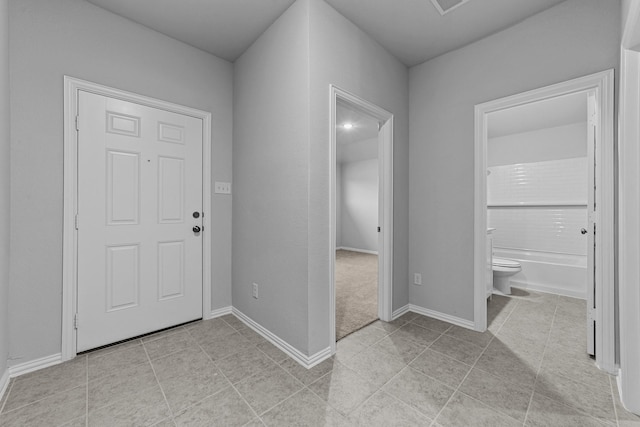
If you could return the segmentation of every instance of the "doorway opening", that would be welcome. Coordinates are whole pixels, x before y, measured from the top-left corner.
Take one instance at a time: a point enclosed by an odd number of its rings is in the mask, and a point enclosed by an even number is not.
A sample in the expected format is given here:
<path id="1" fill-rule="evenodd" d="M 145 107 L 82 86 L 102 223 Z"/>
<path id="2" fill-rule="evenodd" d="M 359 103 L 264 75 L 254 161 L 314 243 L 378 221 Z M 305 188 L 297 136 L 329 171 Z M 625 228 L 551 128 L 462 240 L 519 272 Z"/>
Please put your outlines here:
<path id="1" fill-rule="evenodd" d="M 615 369 L 614 347 L 613 210 L 613 72 L 607 71 L 476 106 L 475 279 L 475 330 L 487 329 L 487 298 L 494 292 L 511 293 L 511 285 L 520 292 L 525 289 L 585 299 L 586 352 L 595 356 L 598 367 L 610 373 Z"/>
<path id="2" fill-rule="evenodd" d="M 392 180 L 393 114 L 332 85 L 331 90 L 331 153 L 331 312 L 330 316 L 332 351 L 336 341 L 378 319 L 391 320 L 392 236 Z"/>

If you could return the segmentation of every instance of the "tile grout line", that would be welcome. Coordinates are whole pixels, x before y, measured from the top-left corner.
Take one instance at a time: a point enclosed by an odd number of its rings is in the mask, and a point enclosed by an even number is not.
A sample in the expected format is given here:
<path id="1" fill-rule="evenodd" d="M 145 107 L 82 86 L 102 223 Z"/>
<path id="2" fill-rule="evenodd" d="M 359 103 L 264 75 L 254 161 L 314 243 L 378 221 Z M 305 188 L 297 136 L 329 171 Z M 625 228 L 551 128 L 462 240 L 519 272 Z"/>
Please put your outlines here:
<path id="1" fill-rule="evenodd" d="M 423 350 L 409 362 L 405 364 L 403 368 L 384 383 L 362 402 L 353 409 L 352 413 L 356 411 L 363 406 L 379 392 L 381 391 L 397 400 L 403 404 L 415 410 L 420 414 L 425 416 L 428 419 L 422 412 L 417 410 L 410 405 L 385 392 L 382 388 L 399 376 L 405 369 L 411 369 L 409 365 L 417 359 L 430 348 L 433 343 L 434 343 L 452 327 L 450 326 L 442 332 L 441 331 L 439 336 L 427 345 L 425 349 Z M 409 321 L 393 332 L 387 335 L 376 343 L 372 344 L 369 348 L 381 341 L 387 337 L 398 331 L 401 327 L 413 322 Z M 371 383 L 364 378 L 355 370 L 343 364 L 343 365 L 357 374 L 360 378 L 369 383 Z M 415 324 L 415 325 L 434 332 L 438 332 L 431 329 L 425 328 L 419 325 Z M 408 338 L 406 339 L 414 343 L 420 344 Z M 441 382 L 439 381 L 434 378 L 435 381 Z M 435 421 L 435 417 L 431 422 Z M 425 375 L 431 378 L 432 377 Z"/>
<path id="2" fill-rule="evenodd" d="M 500 326 L 493 335 L 478 357 L 476 359 L 471 367 L 464 377 L 460 382 L 445 404 L 442 407 L 430 425 L 432 427 L 436 426 L 436 421 L 443 411 L 451 401 L 452 399 L 458 392 L 460 388 L 473 369 L 494 340 L 499 332 L 510 318 L 520 302 L 518 300 L 515 305 Z M 494 410 L 496 410 L 491 406 L 487 405 L 483 402 L 479 402 Z M 496 412 L 502 414 L 501 410 Z M 513 419 L 513 417 L 509 417 Z"/>
<path id="3" fill-rule="evenodd" d="M 2 407 L 0 407 L 0 415 L 4 413 L 4 409 L 8 400 L 10 396 L 11 391 L 15 383 L 15 378 L 11 378 L 9 379 L 10 383 L 6 390 L 5 391 L 5 396 L 3 396 L 3 400 Z"/>
<path id="4" fill-rule="evenodd" d="M 194 339 L 197 346 L 215 366 L 223 377 L 227 380 L 231 387 L 240 397 L 249 408 L 258 420 L 259 419 L 262 424 L 264 424 L 261 417 L 257 413 L 249 403 L 244 397 L 238 390 L 233 383 L 224 373 L 218 366 L 217 364 L 194 337 L 191 335 L 190 331 L 187 330 L 190 336 Z M 201 402 L 212 396 L 210 395 L 184 409 L 185 410 L 192 407 Z M 231 327 L 235 330 L 232 326 L 223 319 L 221 319 L 224 323 Z M 253 343 L 251 344 L 257 349 Z M 232 355 L 228 357 L 232 357 Z M 214 395 L 218 393 L 214 393 Z"/>
<path id="5" fill-rule="evenodd" d="M 556 318 L 556 314 L 558 310 L 558 305 L 557 300 L 554 312 L 545 343 L 542 355 L 537 369 L 531 394 L 523 423 L 523 427 L 526 423 L 533 400 L 534 397 L 539 375 L 542 367 L 547 349 L 550 341 L 551 333 Z"/>
<path id="6" fill-rule="evenodd" d="M 4 414 L 16 411 L 39 402 L 49 399 L 58 394 L 61 393 L 77 389 L 78 388 L 85 386 L 83 385 L 76 385 L 76 386 L 60 390 L 53 393 L 45 396 L 38 399 L 22 405 L 18 407 L 12 409 L 2 413 Z"/>
<path id="7" fill-rule="evenodd" d="M 89 427 L 89 360 L 88 355 L 85 355 L 85 366 L 86 388 L 86 392 L 85 413 L 85 427 Z"/>
<path id="8" fill-rule="evenodd" d="M 558 313 L 558 303 L 556 303 L 556 308 L 554 312 L 548 337 L 543 354 L 534 383 L 534 395 L 535 393 L 535 386 L 537 385 L 539 373 L 540 373 L 546 352 L 549 345 L 552 329 L 555 322 L 557 311 Z M 601 419 L 596 417 L 582 409 L 580 409 L 562 402 L 560 402 L 561 405 L 574 411 L 583 416 L 601 423 L 607 424 Z M 561 373 L 555 373 L 552 375 L 558 376 L 570 381 L 589 387 L 590 385 Z M 614 415 L 616 418 L 615 423 L 616 427 L 618 425 L 617 414 L 615 404 L 615 399 L 611 395 L 614 409 Z M 541 393 L 542 396 L 548 399 L 552 399 L 552 397 Z M 525 423 L 529 413 L 530 405 L 527 409 L 527 414 L 525 418 Z M 533 397 L 533 393 L 530 402 L 531 405 Z M 609 378 L 609 383 L 611 388 L 611 383 Z M 611 389 L 609 391 L 611 394 Z"/>
<path id="9" fill-rule="evenodd" d="M 616 396 L 613 389 L 612 377 L 610 375 L 609 380 L 610 392 L 613 404 L 616 424 L 617 427 L 621 426 L 620 425 L 619 418 L 617 408 L 617 401 Z"/>
<path id="10" fill-rule="evenodd" d="M 160 382 L 153 364 L 146 348 L 145 344 L 141 341 L 142 346 L 153 373 L 157 383 L 163 396 L 166 405 L 169 410 L 170 417 L 175 426 L 175 421 L 174 419 L 175 415 L 171 406 L 169 403 L 164 390 Z"/>

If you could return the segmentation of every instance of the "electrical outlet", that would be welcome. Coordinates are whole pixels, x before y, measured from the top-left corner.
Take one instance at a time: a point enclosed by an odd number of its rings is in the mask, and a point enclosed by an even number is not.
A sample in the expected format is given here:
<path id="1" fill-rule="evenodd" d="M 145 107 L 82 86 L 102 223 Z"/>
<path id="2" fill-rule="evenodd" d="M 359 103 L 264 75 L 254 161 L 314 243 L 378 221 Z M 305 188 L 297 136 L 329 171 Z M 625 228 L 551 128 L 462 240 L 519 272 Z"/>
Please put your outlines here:
<path id="1" fill-rule="evenodd" d="M 231 194 L 231 183 L 227 182 L 218 182 L 216 181 L 214 185 L 214 192 L 217 194 Z"/>
<path id="2" fill-rule="evenodd" d="M 257 283 L 253 283 L 253 285 L 252 294 L 253 298 L 258 299 L 259 294 L 258 293 L 258 285 Z"/>
<path id="3" fill-rule="evenodd" d="M 422 285 L 422 277 L 420 273 L 415 273 L 414 276 L 414 284 L 417 285 Z"/>

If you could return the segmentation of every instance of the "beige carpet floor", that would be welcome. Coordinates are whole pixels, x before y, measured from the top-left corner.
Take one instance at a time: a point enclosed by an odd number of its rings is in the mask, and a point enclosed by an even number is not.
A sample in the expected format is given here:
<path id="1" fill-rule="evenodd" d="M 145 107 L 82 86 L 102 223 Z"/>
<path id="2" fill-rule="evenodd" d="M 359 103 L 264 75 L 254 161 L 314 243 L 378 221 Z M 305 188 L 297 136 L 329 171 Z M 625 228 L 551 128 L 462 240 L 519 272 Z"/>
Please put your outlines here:
<path id="1" fill-rule="evenodd" d="M 338 340 L 378 319 L 378 256 L 345 250 L 336 250 L 336 338 Z"/>

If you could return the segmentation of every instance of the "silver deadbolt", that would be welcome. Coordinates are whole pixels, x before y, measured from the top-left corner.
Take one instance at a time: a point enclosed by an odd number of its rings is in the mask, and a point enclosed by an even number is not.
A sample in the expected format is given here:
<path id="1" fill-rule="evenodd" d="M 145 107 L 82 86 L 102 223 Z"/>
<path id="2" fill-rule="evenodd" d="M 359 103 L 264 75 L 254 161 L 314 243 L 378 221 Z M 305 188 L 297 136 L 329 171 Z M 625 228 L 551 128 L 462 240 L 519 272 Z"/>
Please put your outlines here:
<path id="1" fill-rule="evenodd" d="M 581 229 L 581 234 L 583 234 L 583 235 L 587 233 L 587 230 L 584 228 Z"/>

